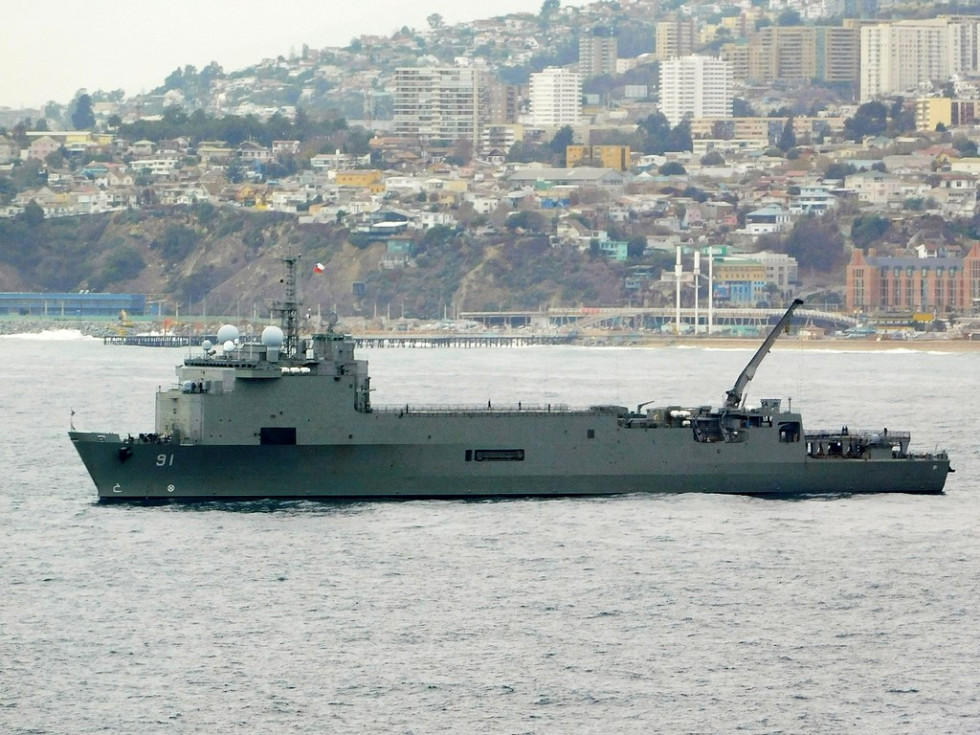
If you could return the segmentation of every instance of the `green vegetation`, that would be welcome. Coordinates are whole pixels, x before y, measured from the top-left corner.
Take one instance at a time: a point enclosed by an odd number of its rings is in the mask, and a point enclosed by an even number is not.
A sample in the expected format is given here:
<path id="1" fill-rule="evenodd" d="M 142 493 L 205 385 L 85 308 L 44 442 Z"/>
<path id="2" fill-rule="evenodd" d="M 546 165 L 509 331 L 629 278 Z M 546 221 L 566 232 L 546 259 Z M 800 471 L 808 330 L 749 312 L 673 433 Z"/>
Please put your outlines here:
<path id="1" fill-rule="evenodd" d="M 370 138 L 367 132 L 359 129 L 349 130 L 345 119 L 341 118 L 314 120 L 301 110 L 297 111 L 295 121 L 276 113 L 263 122 L 253 115 L 242 116 L 230 115 L 219 117 L 210 116 L 199 109 L 188 115 L 180 106 L 167 107 L 160 121 L 142 120 L 120 126 L 118 134 L 132 140 L 147 139 L 155 142 L 180 137 L 186 137 L 197 143 L 203 140 L 219 140 L 234 147 L 247 140 L 254 140 L 265 146 L 270 146 L 274 140 L 294 140 L 305 141 L 336 136 L 336 141 L 342 149 L 351 140 L 359 153 L 365 152 L 366 143 L 357 136 Z"/>

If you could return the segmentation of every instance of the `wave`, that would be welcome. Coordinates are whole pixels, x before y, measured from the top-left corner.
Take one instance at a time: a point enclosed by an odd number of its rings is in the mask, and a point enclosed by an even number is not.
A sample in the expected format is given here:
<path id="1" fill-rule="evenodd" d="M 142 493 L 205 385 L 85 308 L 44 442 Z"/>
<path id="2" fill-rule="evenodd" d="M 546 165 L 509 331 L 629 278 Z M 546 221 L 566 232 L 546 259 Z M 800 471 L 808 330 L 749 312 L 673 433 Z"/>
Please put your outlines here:
<path id="1" fill-rule="evenodd" d="M 53 329 L 36 332 L 31 332 L 0 335 L 0 339 L 11 339 L 41 341 L 68 341 L 97 340 L 98 338 L 83 334 L 79 329 Z"/>

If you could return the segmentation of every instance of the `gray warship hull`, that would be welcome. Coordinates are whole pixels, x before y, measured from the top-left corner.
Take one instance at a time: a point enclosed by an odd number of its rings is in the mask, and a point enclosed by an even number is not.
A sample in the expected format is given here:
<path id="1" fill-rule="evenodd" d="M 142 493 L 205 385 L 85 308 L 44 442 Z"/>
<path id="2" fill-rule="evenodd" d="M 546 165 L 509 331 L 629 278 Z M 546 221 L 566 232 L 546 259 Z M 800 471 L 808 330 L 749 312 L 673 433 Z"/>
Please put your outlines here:
<path id="1" fill-rule="evenodd" d="M 747 428 L 748 439 L 738 442 L 698 441 L 690 426 L 627 427 L 617 415 L 596 411 L 549 413 L 514 411 L 460 412 L 452 416 L 421 412 L 375 414 L 361 426 L 348 426 L 350 437 L 336 443 L 276 445 L 214 445 L 129 441 L 116 434 L 71 432 L 71 437 L 103 501 L 223 500 L 269 498 L 350 499 L 468 498 L 698 492 L 784 496 L 876 492 L 941 493 L 950 467 L 944 454 L 897 457 L 894 445 L 881 441 L 872 446 L 873 432 L 851 432 L 848 437 L 866 442 L 861 457 L 831 452 L 832 440 L 780 441 L 778 424 Z M 796 420 L 794 415 L 782 414 L 782 423 Z"/>
<path id="2" fill-rule="evenodd" d="M 297 303 L 289 298 L 280 308 L 284 328 L 267 327 L 260 342 L 238 344 L 234 327 L 219 330 L 220 349 L 209 345 L 178 367 L 176 385 L 157 393 L 155 431 L 135 435 L 71 430 L 69 436 L 96 485 L 100 501 L 178 501 L 277 498 L 341 499 L 479 498 L 697 492 L 787 496 L 875 492 L 942 493 L 950 465 L 946 452 L 911 453 L 909 433 L 872 430 L 805 431 L 800 413 L 783 410 L 779 399 L 763 399 L 757 407 L 746 407 L 742 399 L 746 385 L 801 301 L 795 301 L 772 331 L 727 394 L 724 406 L 596 406 L 572 411 L 563 406 L 459 407 L 372 407 L 367 362 L 354 357 L 354 340 L 329 331 L 301 339 L 296 328 Z M 295 290 L 295 259 L 288 259 L 287 296 Z"/>

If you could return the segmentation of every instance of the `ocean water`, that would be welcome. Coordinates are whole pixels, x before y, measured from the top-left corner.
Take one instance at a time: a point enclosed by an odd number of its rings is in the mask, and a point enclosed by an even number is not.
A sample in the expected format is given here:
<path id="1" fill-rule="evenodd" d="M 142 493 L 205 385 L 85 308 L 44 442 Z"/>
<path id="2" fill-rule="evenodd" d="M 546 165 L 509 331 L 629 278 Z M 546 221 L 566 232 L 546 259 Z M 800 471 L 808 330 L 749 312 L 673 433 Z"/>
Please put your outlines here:
<path id="1" fill-rule="evenodd" d="M 916 449 L 948 448 L 955 468 L 943 497 L 859 496 L 791 501 L 700 495 L 469 502 L 435 501 L 342 504 L 280 503 L 153 507 L 103 506 L 65 434 L 69 427 L 137 432 L 152 428 L 154 390 L 171 382 L 184 350 L 113 347 L 69 332 L 0 338 L 3 378 L 0 402 L 0 733 L 980 733 L 980 543 L 977 353 L 773 351 L 748 389 L 749 399 L 790 396 L 809 426 L 909 429 Z M 649 401 L 718 405 L 751 354 L 751 349 L 537 347 L 517 349 L 369 350 L 376 403 L 638 403 Z"/>

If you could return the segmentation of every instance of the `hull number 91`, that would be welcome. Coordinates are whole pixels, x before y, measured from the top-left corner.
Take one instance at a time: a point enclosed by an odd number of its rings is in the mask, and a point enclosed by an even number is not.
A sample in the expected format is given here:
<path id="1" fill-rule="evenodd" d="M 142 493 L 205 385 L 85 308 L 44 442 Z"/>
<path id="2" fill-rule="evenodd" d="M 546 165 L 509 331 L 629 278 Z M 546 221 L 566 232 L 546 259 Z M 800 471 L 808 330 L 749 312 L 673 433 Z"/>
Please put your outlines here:
<path id="1" fill-rule="evenodd" d="M 157 467 L 173 466 L 174 455 L 172 454 L 158 454 L 155 463 Z"/>

